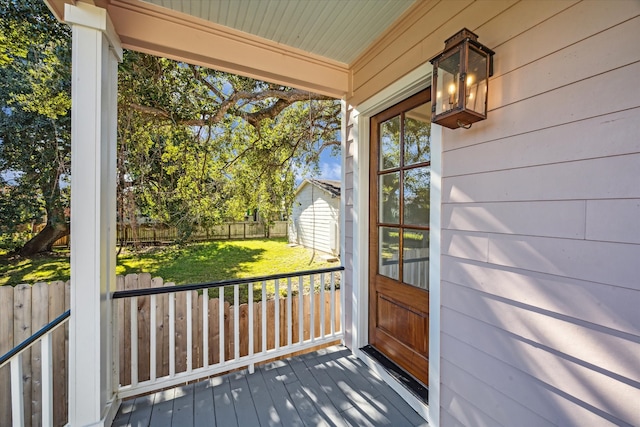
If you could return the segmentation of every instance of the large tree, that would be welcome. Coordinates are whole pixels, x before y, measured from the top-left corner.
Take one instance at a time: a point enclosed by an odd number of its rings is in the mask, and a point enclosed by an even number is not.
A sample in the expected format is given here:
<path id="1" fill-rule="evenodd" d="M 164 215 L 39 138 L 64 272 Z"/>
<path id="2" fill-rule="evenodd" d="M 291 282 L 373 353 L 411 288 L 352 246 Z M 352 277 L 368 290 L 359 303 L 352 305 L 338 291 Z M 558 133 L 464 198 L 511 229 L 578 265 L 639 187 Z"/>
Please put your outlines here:
<path id="1" fill-rule="evenodd" d="M 292 197 L 295 174 L 317 166 L 319 152 L 328 147 L 338 148 L 337 133 L 340 127 L 340 103 L 332 98 L 294 89 L 143 54 L 127 52 L 120 72 L 119 89 L 119 125 L 121 150 L 120 189 L 122 211 L 131 220 L 138 211 L 157 220 L 177 226 L 186 238 L 195 224 L 204 225 L 241 218 L 249 208 L 257 208 L 267 223 L 277 218 Z"/>
<path id="2" fill-rule="evenodd" d="M 3 208 L 0 213 L 3 224 L 3 232 L 10 232 L 26 221 L 46 216 L 47 222 L 45 228 L 21 248 L 21 254 L 28 255 L 50 249 L 53 242 L 69 232 L 68 223 L 65 217 L 65 209 L 68 205 L 64 183 L 69 178 L 70 152 L 70 33 L 67 27 L 58 23 L 51 15 L 41 0 L 0 0 L 0 7 L 0 108 L 0 171 L 4 177 L 2 197 Z"/>

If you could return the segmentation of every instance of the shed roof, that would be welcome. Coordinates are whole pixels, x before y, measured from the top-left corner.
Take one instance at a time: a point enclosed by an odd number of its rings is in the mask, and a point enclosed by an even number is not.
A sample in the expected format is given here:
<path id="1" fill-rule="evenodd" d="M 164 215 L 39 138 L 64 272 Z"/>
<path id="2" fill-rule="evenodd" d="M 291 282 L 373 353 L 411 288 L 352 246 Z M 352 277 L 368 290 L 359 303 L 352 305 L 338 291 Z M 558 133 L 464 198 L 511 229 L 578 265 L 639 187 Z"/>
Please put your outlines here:
<path id="1" fill-rule="evenodd" d="M 305 179 L 298 187 L 295 194 L 297 195 L 305 185 L 310 184 L 314 185 L 330 194 L 333 197 L 340 197 L 341 191 L 341 182 L 336 180 L 314 179 Z"/>

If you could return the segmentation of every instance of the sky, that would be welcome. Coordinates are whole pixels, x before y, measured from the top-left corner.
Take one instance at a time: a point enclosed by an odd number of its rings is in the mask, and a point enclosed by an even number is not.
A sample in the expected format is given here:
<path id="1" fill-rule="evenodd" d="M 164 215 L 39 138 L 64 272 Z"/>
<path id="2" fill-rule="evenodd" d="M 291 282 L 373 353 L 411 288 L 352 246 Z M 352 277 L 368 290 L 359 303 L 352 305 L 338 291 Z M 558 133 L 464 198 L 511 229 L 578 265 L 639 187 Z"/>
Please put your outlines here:
<path id="1" fill-rule="evenodd" d="M 319 174 L 303 174 L 301 170 L 296 170 L 295 185 L 296 187 L 300 185 L 304 179 L 319 179 L 334 180 L 341 181 L 341 155 L 333 156 L 331 154 L 332 150 L 330 148 L 324 150 L 320 153 L 319 164 Z"/>
<path id="2" fill-rule="evenodd" d="M 331 150 L 327 149 L 322 152 L 320 156 L 320 176 L 315 178 L 321 179 L 336 180 L 341 180 L 341 160 L 340 156 L 335 157 L 331 155 Z"/>

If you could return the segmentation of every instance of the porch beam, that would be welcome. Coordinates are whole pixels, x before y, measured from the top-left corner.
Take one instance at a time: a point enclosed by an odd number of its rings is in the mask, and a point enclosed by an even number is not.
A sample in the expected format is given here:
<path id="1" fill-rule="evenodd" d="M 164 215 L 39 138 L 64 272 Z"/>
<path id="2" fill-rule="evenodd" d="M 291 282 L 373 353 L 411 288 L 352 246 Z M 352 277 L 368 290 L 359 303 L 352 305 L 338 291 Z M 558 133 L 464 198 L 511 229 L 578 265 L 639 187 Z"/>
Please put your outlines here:
<path id="1" fill-rule="evenodd" d="M 85 3 L 75 5 L 65 4 L 65 19 L 72 29 L 72 106 L 71 165 L 72 169 L 71 204 L 71 316 L 69 326 L 69 424 L 75 426 L 110 425 L 116 409 L 111 373 L 112 354 L 110 293 L 115 290 L 116 168 L 117 83 L 117 66 L 122 54 L 122 49 L 105 10 Z"/>
<path id="2" fill-rule="evenodd" d="M 192 16 L 138 0 L 95 0 L 96 5 L 106 8 L 115 25 L 115 30 L 124 48 L 250 77 L 338 98 L 346 97 L 349 85 L 349 68 L 347 64 L 316 55 Z M 60 13 L 62 4 L 73 0 L 45 0 L 58 19 L 67 20 Z"/>

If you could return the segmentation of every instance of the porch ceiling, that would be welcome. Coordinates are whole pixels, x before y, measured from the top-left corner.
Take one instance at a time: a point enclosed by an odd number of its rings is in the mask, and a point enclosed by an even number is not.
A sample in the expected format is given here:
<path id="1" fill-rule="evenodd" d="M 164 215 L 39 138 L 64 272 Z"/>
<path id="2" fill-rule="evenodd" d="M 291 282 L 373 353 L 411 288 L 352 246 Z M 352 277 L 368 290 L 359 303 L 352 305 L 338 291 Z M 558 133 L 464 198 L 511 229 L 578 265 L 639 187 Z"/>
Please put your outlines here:
<path id="1" fill-rule="evenodd" d="M 314 0 L 310 1 L 292 0 L 147 0 L 150 3 L 241 31 L 258 37 L 347 64 L 351 63 L 388 27 L 416 0 Z"/>
<path id="2" fill-rule="evenodd" d="M 173 0 L 80 0 L 44 0 L 59 19 L 64 20 L 64 3 L 92 3 L 108 11 L 123 47 L 295 87 L 342 98 L 349 90 L 349 66 L 384 34 L 402 15 L 406 15 L 420 0 Z"/>

